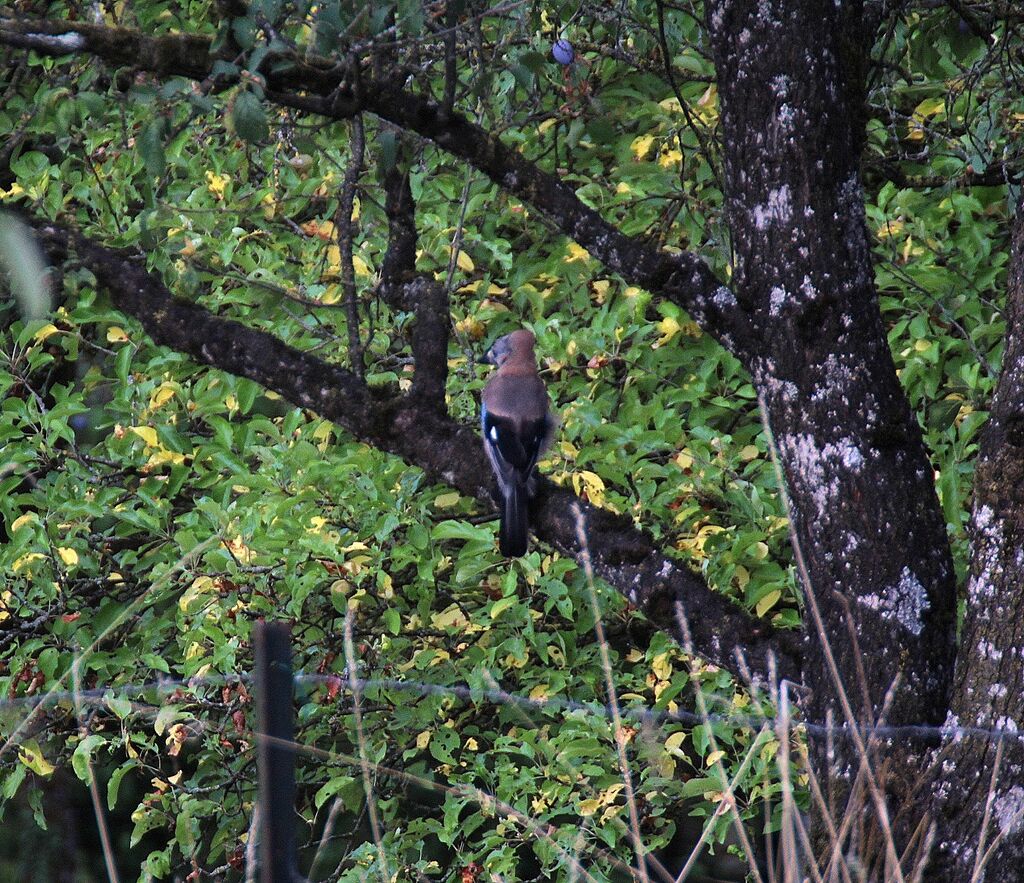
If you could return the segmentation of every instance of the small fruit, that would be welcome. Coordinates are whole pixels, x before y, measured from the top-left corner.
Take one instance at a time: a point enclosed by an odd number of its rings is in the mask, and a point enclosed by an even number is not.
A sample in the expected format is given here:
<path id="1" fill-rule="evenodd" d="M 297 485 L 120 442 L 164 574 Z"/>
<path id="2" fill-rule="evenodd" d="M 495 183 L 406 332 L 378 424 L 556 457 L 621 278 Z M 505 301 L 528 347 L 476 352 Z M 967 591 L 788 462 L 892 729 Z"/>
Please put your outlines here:
<path id="1" fill-rule="evenodd" d="M 291 167 L 301 175 L 307 174 L 313 166 L 313 157 L 308 154 L 299 153 L 289 159 L 288 162 Z"/>
<path id="2" fill-rule="evenodd" d="M 552 46 L 552 56 L 557 63 L 564 65 L 570 65 L 574 59 L 574 50 L 572 44 L 567 40 L 563 38 L 556 41 Z"/>

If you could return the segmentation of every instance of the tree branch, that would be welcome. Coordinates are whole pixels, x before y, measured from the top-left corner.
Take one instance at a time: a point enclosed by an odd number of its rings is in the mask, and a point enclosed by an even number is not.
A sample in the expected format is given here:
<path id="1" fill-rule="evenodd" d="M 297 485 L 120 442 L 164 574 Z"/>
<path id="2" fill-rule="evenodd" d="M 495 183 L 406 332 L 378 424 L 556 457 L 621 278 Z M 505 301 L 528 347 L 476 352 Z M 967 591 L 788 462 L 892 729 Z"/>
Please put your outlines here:
<path id="1" fill-rule="evenodd" d="M 512 194 L 534 206 L 598 260 L 629 283 L 659 293 L 686 309 L 696 322 L 748 366 L 757 341 L 745 312 L 700 256 L 687 252 L 671 255 L 644 240 L 624 234 L 578 198 L 571 186 L 539 167 L 476 124 L 429 99 L 419 97 L 393 84 L 403 77 L 398 69 L 394 82 L 372 79 L 363 71 L 348 71 L 333 60 L 272 53 L 266 57 L 266 96 L 277 104 L 335 119 L 346 119 L 365 110 L 430 140 L 449 153 L 468 162 Z M 178 75 L 201 80 L 210 76 L 214 60 L 232 61 L 222 53 L 215 55 L 207 38 L 174 35 L 153 38 L 131 31 L 75 22 L 5 20 L 0 20 L 0 42 L 52 55 L 82 52 L 163 75 Z"/>
<path id="2" fill-rule="evenodd" d="M 139 320 L 153 340 L 187 354 L 199 362 L 251 379 L 338 424 L 357 438 L 400 457 L 474 498 L 490 501 L 489 473 L 476 431 L 452 420 L 433 402 L 424 402 L 419 395 L 402 396 L 370 390 L 355 374 L 290 347 L 272 335 L 217 316 L 197 304 L 173 296 L 159 278 L 144 271 L 138 261 L 95 243 L 76 231 L 51 222 L 27 218 L 53 261 L 62 261 L 71 250 L 111 294 L 117 308 Z M 742 651 L 754 672 L 766 678 L 773 657 L 780 677 L 798 677 L 799 655 L 796 633 L 780 633 L 711 590 L 683 565 L 665 557 L 647 534 L 635 529 L 629 519 L 597 508 L 544 481 L 534 506 L 538 536 L 572 557 L 581 556 L 571 504 L 577 503 L 583 511 L 595 573 L 621 591 L 655 626 L 678 637 L 674 603 L 679 599 L 687 610 L 702 612 L 693 636 L 698 650 L 714 663 L 736 670 L 736 651 Z"/>

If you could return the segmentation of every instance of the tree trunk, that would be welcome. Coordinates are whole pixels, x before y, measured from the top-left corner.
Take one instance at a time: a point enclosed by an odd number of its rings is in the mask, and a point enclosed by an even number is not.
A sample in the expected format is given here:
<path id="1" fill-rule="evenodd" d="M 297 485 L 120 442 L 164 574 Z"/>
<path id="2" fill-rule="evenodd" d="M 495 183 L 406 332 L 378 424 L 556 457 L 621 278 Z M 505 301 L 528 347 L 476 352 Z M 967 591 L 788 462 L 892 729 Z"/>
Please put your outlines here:
<path id="1" fill-rule="evenodd" d="M 1024 746 L 1020 734 L 1024 727 L 1024 609 L 1019 600 L 1024 577 L 1024 333 L 1024 196 L 1016 207 L 1006 307 L 1006 346 L 1001 374 L 976 465 L 971 525 L 972 565 L 948 722 L 951 729 L 936 757 L 935 809 L 939 823 L 938 854 L 931 873 L 944 880 L 1024 881 Z"/>
<path id="2" fill-rule="evenodd" d="M 806 567 L 804 683 L 810 690 L 803 707 L 809 720 L 848 727 L 853 723 L 926 724 L 940 724 L 945 717 L 954 661 L 955 583 L 950 549 L 921 432 L 897 379 L 877 301 L 859 174 L 863 111 L 863 67 L 870 43 L 862 35 L 859 5 L 790 0 L 726 0 L 709 5 L 709 21 L 722 109 L 727 207 L 735 252 L 734 291 L 762 335 L 762 346 L 748 365 L 765 405 L 790 494 L 794 538 Z M 875 767 L 868 776 L 893 798 L 885 812 L 876 796 L 873 807 L 892 864 L 918 821 L 887 819 L 913 790 L 926 754 L 921 743 L 890 748 L 884 773 Z M 846 803 L 861 767 L 861 756 L 847 732 L 834 740 L 812 739 L 812 759 L 838 823 L 850 810 Z M 885 829 L 897 824 L 895 851 Z"/>

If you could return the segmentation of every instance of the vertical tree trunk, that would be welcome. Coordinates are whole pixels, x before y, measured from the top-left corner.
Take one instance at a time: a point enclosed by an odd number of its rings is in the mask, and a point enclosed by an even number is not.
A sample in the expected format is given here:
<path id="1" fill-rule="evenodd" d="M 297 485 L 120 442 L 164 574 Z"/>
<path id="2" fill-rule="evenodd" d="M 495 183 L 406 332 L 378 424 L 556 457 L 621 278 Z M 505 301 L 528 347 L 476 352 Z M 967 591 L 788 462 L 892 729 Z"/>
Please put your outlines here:
<path id="1" fill-rule="evenodd" d="M 888 723 L 941 723 L 945 717 L 954 659 L 955 589 L 951 554 L 920 429 L 897 379 L 877 301 L 859 174 L 863 111 L 863 68 L 869 45 L 862 33 L 859 4 L 787 0 L 722 0 L 709 4 L 709 21 L 722 109 L 727 207 L 736 257 L 733 289 L 763 335 L 763 347 L 748 366 L 764 399 L 791 496 L 794 531 L 809 573 L 804 679 L 811 692 L 803 707 L 810 720 L 846 723 L 839 685 L 830 674 L 830 653 L 856 719 L 875 723 L 884 711 Z M 840 818 L 860 761 L 851 739 L 839 736 L 829 757 L 824 743 L 811 745 L 818 776 L 829 775 L 836 813 Z M 912 790 L 925 753 L 919 743 L 899 758 L 889 757 L 883 785 L 897 803 Z M 820 610 L 820 631 L 812 612 Z"/>
<path id="2" fill-rule="evenodd" d="M 950 732 L 936 758 L 935 804 L 939 822 L 938 855 L 930 874 L 942 879 L 965 880 L 983 879 L 1005 883 L 1024 879 L 1024 745 L 1021 734 L 1024 729 L 1024 604 L 1020 604 L 1024 580 L 1024 308 L 1024 196 L 1016 206 L 1006 308 L 1006 346 L 1001 374 L 976 465 L 971 525 L 972 563 L 949 716 Z"/>

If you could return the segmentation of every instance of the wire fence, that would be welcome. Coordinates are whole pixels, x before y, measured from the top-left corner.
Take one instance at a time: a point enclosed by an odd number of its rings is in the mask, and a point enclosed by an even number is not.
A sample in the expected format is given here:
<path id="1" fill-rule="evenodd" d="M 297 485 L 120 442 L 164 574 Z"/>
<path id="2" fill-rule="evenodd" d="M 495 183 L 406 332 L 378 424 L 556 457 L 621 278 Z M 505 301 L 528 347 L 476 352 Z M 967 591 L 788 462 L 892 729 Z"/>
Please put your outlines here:
<path id="1" fill-rule="evenodd" d="M 354 682 L 343 675 L 297 672 L 292 676 L 293 690 L 300 697 L 304 689 L 326 686 L 337 689 L 339 696 L 352 692 L 353 682 L 360 693 L 376 690 L 400 691 L 425 696 L 453 697 L 473 703 L 486 702 L 516 706 L 525 710 L 561 713 L 585 713 L 612 719 L 614 711 L 609 703 L 580 701 L 558 696 L 536 699 L 497 689 L 382 678 L 357 678 Z M 42 708 L 77 702 L 96 706 L 107 700 L 143 696 L 168 697 L 180 691 L 255 683 L 254 675 L 246 671 L 227 675 L 209 675 L 182 680 L 163 678 L 144 683 L 92 688 L 79 691 L 55 691 L 0 700 L 0 714 L 9 711 L 27 713 Z M 1011 742 L 1024 741 L 1024 734 L 1010 721 L 1003 727 L 990 728 L 949 723 L 938 724 L 858 724 L 856 732 L 862 736 L 884 739 L 912 738 L 927 741 L 946 739 L 975 738 Z M 695 726 L 711 723 L 739 729 L 755 729 L 766 725 L 777 727 L 783 720 L 773 715 L 718 713 L 702 714 L 685 710 L 654 709 L 623 705 L 619 710 L 621 717 L 646 725 L 682 724 Z M 813 736 L 851 738 L 853 734 L 849 725 L 805 720 L 795 716 L 786 719 L 786 724 Z"/>

